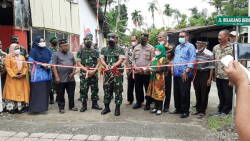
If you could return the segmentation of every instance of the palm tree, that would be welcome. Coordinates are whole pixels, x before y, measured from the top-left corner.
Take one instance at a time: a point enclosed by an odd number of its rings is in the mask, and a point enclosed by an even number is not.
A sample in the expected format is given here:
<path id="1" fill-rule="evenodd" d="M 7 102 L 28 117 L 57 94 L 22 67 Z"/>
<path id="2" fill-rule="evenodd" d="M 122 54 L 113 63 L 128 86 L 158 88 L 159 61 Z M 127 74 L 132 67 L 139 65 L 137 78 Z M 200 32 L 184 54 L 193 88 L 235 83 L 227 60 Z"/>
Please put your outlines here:
<path id="1" fill-rule="evenodd" d="M 215 7 L 217 11 L 218 14 L 221 14 L 222 9 L 224 2 L 228 1 L 226 0 L 210 0 L 209 4 L 210 2 L 210 6 L 211 5 Z"/>
<path id="2" fill-rule="evenodd" d="M 156 9 L 157 11 L 157 8 L 154 2 L 151 2 L 149 6 L 148 11 L 151 12 L 153 21 L 153 28 L 155 28 L 155 22 L 154 24 L 155 19 L 154 18 L 154 13 Z"/>
<path id="3" fill-rule="evenodd" d="M 175 20 L 176 18 L 177 24 L 180 24 L 181 13 L 180 12 L 178 9 L 173 9 L 174 16 Z"/>
<path id="4" fill-rule="evenodd" d="M 170 6 L 169 4 L 165 4 L 164 8 L 165 6 L 165 8 L 163 12 L 168 18 L 168 27 L 169 25 L 169 19 L 172 15 L 173 14 L 173 10 Z"/>
<path id="5" fill-rule="evenodd" d="M 143 23 L 143 18 L 141 14 L 140 15 L 141 11 L 135 10 L 135 11 L 131 13 L 132 18 L 133 22 L 133 25 L 134 23 L 135 27 L 138 27 L 139 26 L 140 28 Z"/>

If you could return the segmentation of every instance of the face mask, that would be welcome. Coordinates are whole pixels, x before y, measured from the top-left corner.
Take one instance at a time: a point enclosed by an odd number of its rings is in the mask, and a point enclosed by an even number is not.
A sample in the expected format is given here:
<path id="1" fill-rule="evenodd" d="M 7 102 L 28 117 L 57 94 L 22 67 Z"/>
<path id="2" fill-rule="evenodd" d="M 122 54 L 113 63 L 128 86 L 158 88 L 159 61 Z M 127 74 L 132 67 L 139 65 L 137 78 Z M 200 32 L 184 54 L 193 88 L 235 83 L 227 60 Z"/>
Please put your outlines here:
<path id="1" fill-rule="evenodd" d="M 155 51 L 155 55 L 158 56 L 162 53 L 159 51 Z"/>
<path id="2" fill-rule="evenodd" d="M 136 42 L 132 42 L 131 44 L 132 46 L 136 46 L 138 44 Z"/>
<path id="3" fill-rule="evenodd" d="M 20 49 L 18 49 L 13 52 L 17 55 L 21 54 L 20 53 Z"/>
<path id="4" fill-rule="evenodd" d="M 144 46 L 147 44 L 147 41 L 143 40 L 141 40 L 141 45 Z"/>
<path id="5" fill-rule="evenodd" d="M 44 42 L 42 42 L 38 44 L 40 48 L 41 47 L 46 47 L 46 43 Z"/>
<path id="6" fill-rule="evenodd" d="M 57 46 L 57 42 L 55 41 L 51 43 L 53 46 Z"/>
<path id="7" fill-rule="evenodd" d="M 159 43 L 160 45 L 164 45 L 166 43 L 164 41 L 160 41 Z"/>
<path id="8" fill-rule="evenodd" d="M 109 41 L 108 42 L 108 43 L 110 47 L 114 47 L 115 46 L 115 42 L 111 40 Z"/>
<path id="9" fill-rule="evenodd" d="M 186 42 L 185 39 L 186 38 L 179 38 L 179 42 L 180 44 L 184 44 Z"/>

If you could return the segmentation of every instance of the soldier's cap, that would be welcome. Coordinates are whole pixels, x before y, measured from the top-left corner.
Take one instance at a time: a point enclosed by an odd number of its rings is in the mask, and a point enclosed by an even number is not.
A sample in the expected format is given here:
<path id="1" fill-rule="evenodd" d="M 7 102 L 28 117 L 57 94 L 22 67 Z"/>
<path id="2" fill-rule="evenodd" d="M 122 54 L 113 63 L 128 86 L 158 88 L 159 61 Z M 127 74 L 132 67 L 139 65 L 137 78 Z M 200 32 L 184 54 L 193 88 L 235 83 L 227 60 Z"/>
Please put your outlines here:
<path id="1" fill-rule="evenodd" d="M 16 35 L 12 35 L 11 38 L 12 41 L 18 41 L 19 39 L 20 38 Z"/>
<path id="2" fill-rule="evenodd" d="M 237 36 L 237 32 L 236 31 L 232 31 L 232 33 L 231 31 L 229 35 L 232 36 L 236 37 Z"/>
<path id="3" fill-rule="evenodd" d="M 59 42 L 59 46 L 66 45 L 68 45 L 68 43 L 67 39 L 60 39 Z"/>
<path id="4" fill-rule="evenodd" d="M 57 39 L 57 37 L 53 36 L 52 36 L 49 41 L 49 42 L 53 42 L 52 41 Z"/>
<path id="5" fill-rule="evenodd" d="M 85 43 L 88 42 L 92 42 L 92 39 L 88 37 L 86 37 L 83 39 Z"/>
<path id="6" fill-rule="evenodd" d="M 113 33 L 108 33 L 107 36 L 108 38 L 112 38 L 110 37 L 114 38 L 118 38 L 117 34 Z"/>
<path id="7" fill-rule="evenodd" d="M 87 33 L 86 37 L 90 37 L 93 38 L 93 34 L 91 33 Z"/>

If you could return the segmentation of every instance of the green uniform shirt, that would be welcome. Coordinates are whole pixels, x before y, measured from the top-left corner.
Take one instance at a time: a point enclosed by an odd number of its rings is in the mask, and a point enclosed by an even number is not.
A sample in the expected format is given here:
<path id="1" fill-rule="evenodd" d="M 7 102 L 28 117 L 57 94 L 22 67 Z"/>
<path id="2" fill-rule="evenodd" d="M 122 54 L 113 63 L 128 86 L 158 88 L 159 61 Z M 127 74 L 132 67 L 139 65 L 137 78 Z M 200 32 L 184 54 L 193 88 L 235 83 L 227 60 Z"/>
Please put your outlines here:
<path id="1" fill-rule="evenodd" d="M 103 58 L 105 60 L 106 64 L 111 66 L 119 60 L 119 58 L 121 58 L 125 59 L 125 52 L 123 48 L 119 47 L 113 47 L 115 48 L 110 47 L 106 47 L 102 49 L 101 52 L 101 58 Z"/>
<path id="2" fill-rule="evenodd" d="M 98 63 L 99 55 L 99 53 L 94 49 L 90 48 L 88 49 L 84 47 L 85 48 L 82 48 L 78 51 L 77 56 L 77 61 L 80 61 L 83 66 L 88 67 L 95 68 Z"/>

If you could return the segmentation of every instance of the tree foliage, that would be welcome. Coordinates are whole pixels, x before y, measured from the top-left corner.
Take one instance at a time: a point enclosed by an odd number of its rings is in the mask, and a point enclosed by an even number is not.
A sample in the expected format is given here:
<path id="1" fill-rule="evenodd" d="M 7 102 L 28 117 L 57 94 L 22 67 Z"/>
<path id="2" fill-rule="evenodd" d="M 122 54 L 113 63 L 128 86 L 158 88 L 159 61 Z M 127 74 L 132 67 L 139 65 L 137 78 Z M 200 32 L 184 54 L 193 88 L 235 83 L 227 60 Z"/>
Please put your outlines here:
<path id="1" fill-rule="evenodd" d="M 150 3 L 148 10 L 148 11 L 152 13 L 151 14 L 153 22 L 153 23 L 152 27 L 155 28 L 155 23 L 154 25 L 155 21 L 155 18 L 154 13 L 157 9 L 158 10 L 154 2 Z"/>
<path id="2" fill-rule="evenodd" d="M 115 32 L 117 33 L 122 44 L 125 44 L 126 40 L 127 36 L 126 38 L 125 32 L 127 29 L 128 16 L 127 7 L 125 4 L 121 4 L 120 7 L 120 13 L 119 15 L 118 5 L 116 6 L 107 13 L 106 14 L 107 19 L 108 21 L 109 29 L 111 32 Z M 118 14 L 119 16 L 119 20 L 117 20 Z M 116 26 L 117 24 L 117 28 Z"/>

